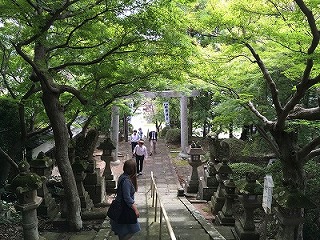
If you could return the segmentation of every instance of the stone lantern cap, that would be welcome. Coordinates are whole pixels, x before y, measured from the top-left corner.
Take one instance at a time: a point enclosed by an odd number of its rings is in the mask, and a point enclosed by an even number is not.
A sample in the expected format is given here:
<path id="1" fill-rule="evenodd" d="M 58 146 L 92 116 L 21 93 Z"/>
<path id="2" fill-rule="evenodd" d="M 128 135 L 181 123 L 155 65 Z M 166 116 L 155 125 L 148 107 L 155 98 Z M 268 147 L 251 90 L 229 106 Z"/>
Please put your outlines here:
<path id="1" fill-rule="evenodd" d="M 20 194 L 32 191 L 41 188 L 44 179 L 42 178 L 38 175 L 30 172 L 30 166 L 28 162 L 24 161 L 20 162 L 18 166 L 19 166 L 20 173 L 13 179 L 11 184 L 8 187 L 9 190 L 16 192 Z"/>
<path id="2" fill-rule="evenodd" d="M 275 195 L 274 193 L 274 198 L 276 202 L 280 207 L 288 209 L 293 209 L 302 208 L 311 209 L 316 208 L 316 205 L 309 200 L 303 193 L 296 189 L 289 189 L 286 187 L 281 187 L 274 189 Z"/>
<path id="3" fill-rule="evenodd" d="M 110 138 L 105 139 L 102 143 L 101 141 L 100 145 L 97 148 L 97 149 L 102 150 L 112 150 L 116 149 L 116 148 L 112 142 Z"/>
<path id="4" fill-rule="evenodd" d="M 31 167 L 46 168 L 50 167 L 53 163 L 53 160 L 50 158 L 46 156 L 44 152 L 40 152 L 37 157 L 38 158 L 34 159 L 31 161 L 30 162 Z"/>

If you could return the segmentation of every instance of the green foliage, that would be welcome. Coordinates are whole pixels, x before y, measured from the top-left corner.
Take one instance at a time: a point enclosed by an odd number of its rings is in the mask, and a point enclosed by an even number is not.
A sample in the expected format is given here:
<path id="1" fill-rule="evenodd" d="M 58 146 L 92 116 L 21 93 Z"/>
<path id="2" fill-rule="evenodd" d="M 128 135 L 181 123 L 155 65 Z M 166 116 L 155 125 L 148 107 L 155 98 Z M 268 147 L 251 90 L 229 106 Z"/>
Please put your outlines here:
<path id="1" fill-rule="evenodd" d="M 170 130 L 169 128 L 166 134 L 165 139 L 167 143 L 178 144 L 181 142 L 181 130 L 176 128 L 171 128 Z"/>
<path id="2" fill-rule="evenodd" d="M 0 200 L 0 206 L 2 209 L 0 212 L 0 224 L 7 224 L 16 223 L 20 223 L 22 219 L 22 217 L 21 213 L 16 211 L 14 205 L 14 203 L 10 203 Z"/>
<path id="3" fill-rule="evenodd" d="M 251 136 L 251 139 L 245 142 L 245 145 L 242 151 L 242 153 L 246 156 L 260 156 L 273 154 L 273 150 L 272 149 L 266 141 L 265 139 L 260 136 L 260 134 L 255 134 Z"/>
<path id="4" fill-rule="evenodd" d="M 222 139 L 221 145 L 225 150 L 226 151 L 227 151 L 229 156 L 231 157 L 235 157 L 240 156 L 242 155 L 242 151 L 245 146 L 245 142 L 239 139 L 235 138 L 227 138 L 223 140 Z"/>
<path id="5" fill-rule="evenodd" d="M 313 161 L 309 161 L 305 166 L 307 181 L 306 195 L 316 206 L 320 206 L 320 198 L 319 200 L 320 192 L 320 166 L 319 162 Z M 311 240 L 319 239 L 320 235 L 320 231 L 318 225 L 318 220 L 320 213 L 320 209 L 318 208 L 314 208 L 316 209 L 307 209 L 306 212 L 306 217 L 304 227 L 304 237 L 307 239 L 313 239 Z"/>
<path id="6" fill-rule="evenodd" d="M 249 172 L 253 172 L 256 174 L 257 174 L 258 179 L 257 180 L 261 183 L 263 183 L 263 179 L 265 175 L 265 169 L 256 165 L 249 163 L 233 163 L 229 165 L 233 172 L 232 176 L 235 181 L 236 181 L 247 178 L 246 177 L 246 173 Z"/>
<path id="7" fill-rule="evenodd" d="M 15 142 L 19 139 L 21 135 L 20 128 L 20 122 L 18 110 L 18 103 L 14 100 L 5 97 L 1 97 L 0 100 L 0 133 L 1 131 L 0 138 L 0 146 L 6 151 L 13 146 Z"/>
<path id="8" fill-rule="evenodd" d="M 163 127 L 160 133 L 160 136 L 163 137 L 165 137 L 167 133 L 170 128 L 169 126 L 165 126 L 164 129 Z"/>

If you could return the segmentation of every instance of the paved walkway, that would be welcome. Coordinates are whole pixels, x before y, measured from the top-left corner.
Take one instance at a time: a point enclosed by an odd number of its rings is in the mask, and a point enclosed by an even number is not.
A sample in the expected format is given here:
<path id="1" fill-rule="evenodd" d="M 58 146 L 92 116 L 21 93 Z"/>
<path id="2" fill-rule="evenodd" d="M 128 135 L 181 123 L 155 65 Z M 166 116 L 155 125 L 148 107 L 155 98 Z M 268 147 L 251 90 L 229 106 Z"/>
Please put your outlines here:
<path id="1" fill-rule="evenodd" d="M 142 230 L 134 236 L 134 240 L 150 240 L 159 239 L 159 210 L 157 213 L 157 222 L 155 222 L 155 213 L 150 192 L 151 178 L 151 171 L 153 172 L 161 200 L 167 213 L 177 240 L 193 240 L 197 239 L 206 240 L 224 240 L 230 238 L 225 238 L 214 228 L 212 224 L 208 223 L 204 218 L 185 197 L 178 197 L 177 194 L 180 187 L 177 175 L 173 167 L 169 154 L 169 150 L 164 141 L 160 139 L 157 145 L 157 154 L 148 157 L 144 162 L 143 175 L 138 177 L 138 191 L 135 196 L 140 213 L 139 221 L 141 225 Z M 57 234 L 49 232 L 41 234 L 48 240 L 116 240 L 119 238 L 114 235 L 110 228 L 109 221 L 107 217 L 98 233 L 95 231 L 72 233 Z M 130 144 L 122 141 L 119 145 L 119 153 L 124 156 L 120 158 L 120 165 L 112 167 L 114 177 L 117 178 L 122 172 L 122 165 L 125 160 L 132 157 Z M 165 240 L 170 239 L 165 223 L 163 223 L 161 239 Z M 145 146 L 149 147 L 148 142 Z"/>

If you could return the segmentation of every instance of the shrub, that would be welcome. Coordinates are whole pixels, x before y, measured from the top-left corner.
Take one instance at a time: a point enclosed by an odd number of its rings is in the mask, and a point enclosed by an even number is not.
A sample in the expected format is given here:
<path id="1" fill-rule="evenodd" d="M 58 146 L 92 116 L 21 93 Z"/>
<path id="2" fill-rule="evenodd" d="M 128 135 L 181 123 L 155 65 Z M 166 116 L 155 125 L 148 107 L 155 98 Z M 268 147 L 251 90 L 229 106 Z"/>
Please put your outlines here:
<path id="1" fill-rule="evenodd" d="M 165 138 L 167 143 L 175 144 L 179 144 L 181 141 L 181 133 L 180 129 L 174 128 L 176 129 L 168 129 L 167 134 L 166 132 L 166 136 Z"/>
<path id="2" fill-rule="evenodd" d="M 162 129 L 160 133 L 161 138 L 162 137 L 166 137 L 167 131 L 172 128 L 168 127 L 170 126 L 166 126 L 163 128 Z"/>
<path id="3" fill-rule="evenodd" d="M 263 180 L 265 175 L 265 171 L 264 168 L 258 166 L 250 163 L 245 163 L 241 162 L 243 163 L 234 163 L 229 165 L 233 172 L 232 176 L 235 181 L 246 178 L 246 173 L 250 171 L 252 171 L 256 173 L 258 178 L 257 180 L 262 184 L 263 184 Z"/>

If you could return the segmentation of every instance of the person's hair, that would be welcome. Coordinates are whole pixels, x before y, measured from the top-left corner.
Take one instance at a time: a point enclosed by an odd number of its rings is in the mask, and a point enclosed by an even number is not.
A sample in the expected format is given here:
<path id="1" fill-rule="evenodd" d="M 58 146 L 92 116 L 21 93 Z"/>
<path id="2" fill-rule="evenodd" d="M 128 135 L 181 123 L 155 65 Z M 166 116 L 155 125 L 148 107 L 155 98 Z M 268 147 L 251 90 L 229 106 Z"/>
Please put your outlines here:
<path id="1" fill-rule="evenodd" d="M 136 191 L 138 190 L 136 172 L 137 168 L 136 170 L 136 161 L 135 161 L 131 159 L 126 161 L 125 160 L 123 167 L 123 172 L 129 175 L 132 182 L 135 188 L 135 192 Z"/>

